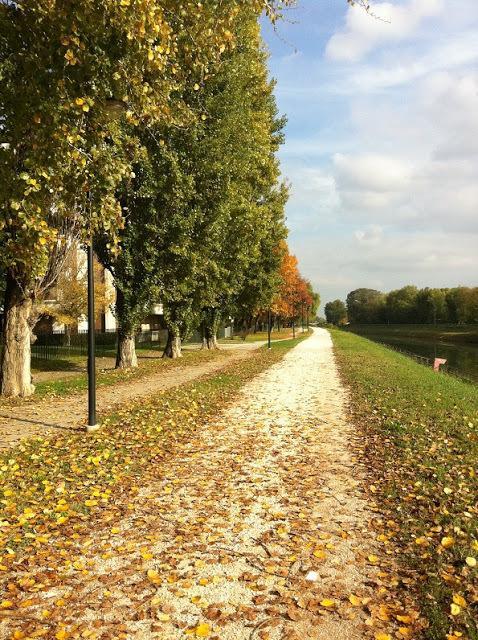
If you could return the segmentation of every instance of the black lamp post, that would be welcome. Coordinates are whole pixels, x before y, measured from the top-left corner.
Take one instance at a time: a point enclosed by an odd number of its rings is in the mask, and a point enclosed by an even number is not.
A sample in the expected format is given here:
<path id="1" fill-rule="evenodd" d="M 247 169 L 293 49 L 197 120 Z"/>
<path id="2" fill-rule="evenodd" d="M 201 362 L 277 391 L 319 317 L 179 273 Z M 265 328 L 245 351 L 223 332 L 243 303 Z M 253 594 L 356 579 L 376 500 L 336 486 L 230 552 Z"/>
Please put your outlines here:
<path id="1" fill-rule="evenodd" d="M 95 354 L 95 315 L 94 292 L 93 234 L 91 232 L 87 250 L 87 270 L 88 292 L 88 369 L 88 421 L 86 429 L 88 433 L 98 430 L 99 426 L 96 417 L 96 377 Z M 127 106 L 124 101 L 111 98 L 106 100 L 104 107 L 108 116 L 112 120 L 117 120 L 124 112 Z M 87 195 L 90 217 L 91 215 L 91 207 L 92 195 L 89 190 Z"/>
<path id="2" fill-rule="evenodd" d="M 91 432 L 98 429 L 96 418 L 96 378 L 95 355 L 95 315 L 94 292 L 94 274 L 93 251 L 93 240 L 91 239 L 87 247 L 87 270 L 88 292 L 88 388 L 88 416 L 87 431 Z"/>
<path id="3" fill-rule="evenodd" d="M 268 312 L 268 349 L 271 349 L 271 328 L 272 330 L 271 323 L 271 310 L 269 307 Z"/>

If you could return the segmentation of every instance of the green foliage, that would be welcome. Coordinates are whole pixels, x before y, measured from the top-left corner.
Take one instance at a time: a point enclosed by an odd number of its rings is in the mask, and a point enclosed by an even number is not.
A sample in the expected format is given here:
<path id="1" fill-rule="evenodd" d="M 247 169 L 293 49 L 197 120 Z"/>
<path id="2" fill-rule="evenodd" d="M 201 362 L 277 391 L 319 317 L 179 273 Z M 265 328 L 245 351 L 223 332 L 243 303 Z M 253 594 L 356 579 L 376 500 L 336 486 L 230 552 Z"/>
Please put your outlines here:
<path id="1" fill-rule="evenodd" d="M 361 288 L 348 293 L 346 302 L 348 318 L 351 323 L 368 323 L 379 322 L 383 315 L 383 308 L 385 300 L 385 296 L 380 292 L 372 289 Z"/>
<path id="2" fill-rule="evenodd" d="M 329 302 L 326 304 L 324 310 L 327 322 L 331 324 L 338 325 L 344 324 L 347 319 L 347 309 L 344 303 L 340 300 L 336 299 L 335 301 Z"/>
<path id="3" fill-rule="evenodd" d="M 288 190 L 279 184 L 279 168 L 275 153 L 282 139 L 283 120 L 277 118 L 272 83 L 267 79 L 266 56 L 262 49 L 256 17 L 252 14 L 245 18 L 236 37 L 237 47 L 225 57 L 221 67 L 204 80 L 201 92 L 192 91 L 183 97 L 190 108 L 203 116 L 194 124 L 186 128 L 159 126 L 141 138 L 142 156 L 133 168 L 133 176 L 123 183 L 121 201 L 126 224 L 119 236 L 119 254 L 115 250 L 109 234 L 102 234 L 95 243 L 102 262 L 110 269 L 125 300 L 122 323 L 134 328 L 154 295 L 164 303 L 166 321 L 171 332 L 184 338 L 200 322 L 200 310 L 204 310 L 203 320 L 218 320 L 217 309 L 227 312 L 240 306 L 254 307 L 272 297 L 280 258 L 276 247 L 285 235 L 284 210 Z"/>
<path id="4" fill-rule="evenodd" d="M 146 131 L 158 125 L 185 125 L 194 120 L 195 114 L 182 98 L 189 91 L 199 91 L 210 66 L 219 61 L 222 54 L 233 46 L 233 35 L 246 7 L 257 15 L 266 5 L 272 18 L 276 17 L 275 4 L 260 0 L 231 0 L 226 3 L 184 1 L 179 12 L 173 0 L 86 0 L 80 3 L 57 4 L 47 0 L 21 0 L 0 4 L 0 113 L 2 144 L 0 148 L 0 236 L 2 265 L 13 270 L 26 283 L 45 271 L 49 247 L 54 243 L 58 230 L 51 222 L 51 211 L 64 216 L 78 215 L 86 233 L 101 228 L 114 231 L 122 226 L 121 210 L 116 194 L 118 186 L 129 174 L 140 149 L 138 137 L 130 125 Z"/>
<path id="5" fill-rule="evenodd" d="M 427 287 L 419 290 L 416 286 L 409 285 L 385 294 L 371 289 L 360 289 L 350 292 L 347 297 L 347 307 L 350 323 L 355 324 L 362 324 L 388 322 L 393 323 L 446 323 L 469 324 L 478 322 L 478 287 L 436 288 Z"/>

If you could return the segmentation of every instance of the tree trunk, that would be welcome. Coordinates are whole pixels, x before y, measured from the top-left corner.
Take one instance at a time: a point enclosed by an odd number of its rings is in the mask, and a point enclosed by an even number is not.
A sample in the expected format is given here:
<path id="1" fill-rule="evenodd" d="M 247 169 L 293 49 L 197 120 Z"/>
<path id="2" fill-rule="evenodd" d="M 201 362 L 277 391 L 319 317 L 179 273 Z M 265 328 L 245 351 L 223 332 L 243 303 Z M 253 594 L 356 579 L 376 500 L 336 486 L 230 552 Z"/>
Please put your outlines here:
<path id="1" fill-rule="evenodd" d="M 0 394 L 9 397 L 24 397 L 32 395 L 35 388 L 32 383 L 31 372 L 31 331 L 29 323 L 29 318 L 32 307 L 32 299 L 24 294 L 11 273 L 7 271 L 4 312 L 4 321 L 2 341 L 2 350 L 0 364 Z"/>
<path id="2" fill-rule="evenodd" d="M 217 311 L 214 309 L 209 311 L 206 316 L 206 320 L 203 321 L 202 328 L 203 339 L 202 342 L 202 349 L 214 350 L 218 350 L 219 348 L 217 340 L 217 335 L 218 315 Z"/>
<path id="3" fill-rule="evenodd" d="M 218 344 L 217 337 L 215 334 L 211 334 L 208 332 L 207 334 L 203 335 L 202 348 L 202 349 L 215 350 L 219 350 L 219 346 Z"/>
<path id="4" fill-rule="evenodd" d="M 137 368 L 138 364 L 135 346 L 135 338 L 133 334 L 124 332 L 119 329 L 118 332 L 118 337 L 116 361 L 115 367 L 118 369 L 124 369 Z"/>
<path id="5" fill-rule="evenodd" d="M 65 325 L 65 346 L 71 347 L 71 325 Z"/>
<path id="6" fill-rule="evenodd" d="M 168 335 L 167 343 L 162 357 L 168 357 L 174 359 L 182 357 L 181 343 L 181 339 L 179 335 L 174 334 L 170 329 Z"/>
<path id="7" fill-rule="evenodd" d="M 128 315 L 131 311 L 126 305 L 124 293 L 117 287 L 115 309 L 118 322 L 117 339 L 117 351 L 115 369 L 124 369 L 137 368 L 138 365 L 135 344 L 135 328 L 132 324 Z"/>

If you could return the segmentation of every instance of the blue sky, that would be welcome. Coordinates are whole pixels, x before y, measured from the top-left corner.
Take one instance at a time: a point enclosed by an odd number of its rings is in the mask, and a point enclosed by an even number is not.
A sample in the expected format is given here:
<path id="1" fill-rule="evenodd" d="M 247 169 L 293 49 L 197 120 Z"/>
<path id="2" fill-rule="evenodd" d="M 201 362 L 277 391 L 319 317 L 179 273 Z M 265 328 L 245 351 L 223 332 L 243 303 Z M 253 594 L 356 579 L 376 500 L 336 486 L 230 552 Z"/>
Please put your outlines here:
<path id="1" fill-rule="evenodd" d="M 349 7 L 345 0 L 299 0 L 298 7 L 288 12 L 286 19 L 274 30 L 265 24 L 263 34 L 271 53 L 270 69 L 277 82 L 276 93 L 280 110 L 288 116 L 287 141 L 280 153 L 283 173 L 291 184 L 291 196 L 287 209 L 290 248 L 299 258 L 301 271 L 321 294 L 323 303 L 338 297 L 343 299 L 349 290 L 364 286 L 388 290 L 412 283 L 422 286 L 478 285 L 478 0 L 398 0 L 371 3 L 378 20 L 367 15 L 358 7 Z"/>

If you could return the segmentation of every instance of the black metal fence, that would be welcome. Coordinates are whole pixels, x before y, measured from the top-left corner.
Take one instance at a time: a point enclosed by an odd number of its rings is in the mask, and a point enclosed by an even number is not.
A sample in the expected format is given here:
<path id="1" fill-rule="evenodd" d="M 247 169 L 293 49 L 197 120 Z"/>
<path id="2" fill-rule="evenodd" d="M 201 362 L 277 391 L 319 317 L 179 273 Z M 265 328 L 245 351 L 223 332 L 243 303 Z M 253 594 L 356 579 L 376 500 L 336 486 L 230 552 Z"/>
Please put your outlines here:
<path id="1" fill-rule="evenodd" d="M 65 333 L 39 333 L 35 335 L 35 339 L 31 346 L 32 359 L 41 360 L 67 360 L 75 357 L 86 358 L 88 349 L 88 331 L 79 331 L 69 335 Z M 161 351 L 166 345 L 168 334 L 166 329 L 142 331 L 135 335 L 136 350 L 156 350 Z M 115 330 L 97 331 L 95 335 L 95 354 L 99 357 L 115 357 L 117 347 L 117 334 Z M 202 340 L 199 331 L 195 331 L 185 340 L 184 344 L 198 343 Z M 218 337 L 223 338 L 225 334 L 225 328 L 221 327 L 218 332 Z"/>
<path id="2" fill-rule="evenodd" d="M 63 333 L 39 333 L 31 347 L 32 359 L 53 360 L 69 359 L 73 357 L 86 357 L 88 349 L 87 331 L 80 331 L 70 335 Z M 167 338 L 167 330 L 151 330 L 137 333 L 135 337 L 136 349 L 143 350 L 161 349 L 165 346 Z M 117 334 L 115 330 L 103 332 L 96 332 L 95 340 L 96 346 L 95 354 L 100 357 L 112 357 L 116 354 L 117 342 Z"/>

